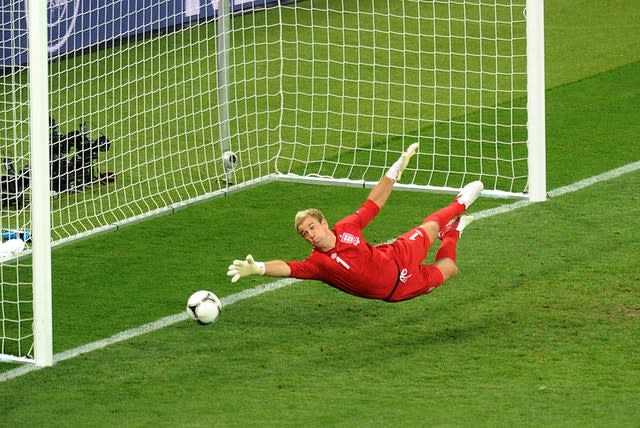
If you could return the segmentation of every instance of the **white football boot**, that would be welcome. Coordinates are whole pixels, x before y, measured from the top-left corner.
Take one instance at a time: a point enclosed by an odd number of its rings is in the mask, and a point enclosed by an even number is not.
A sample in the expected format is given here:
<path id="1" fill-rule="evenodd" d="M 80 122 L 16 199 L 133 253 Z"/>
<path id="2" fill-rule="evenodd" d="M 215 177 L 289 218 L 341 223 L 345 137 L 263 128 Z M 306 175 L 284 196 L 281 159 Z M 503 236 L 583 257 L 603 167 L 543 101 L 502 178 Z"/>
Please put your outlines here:
<path id="1" fill-rule="evenodd" d="M 465 209 L 468 209 L 475 201 L 480 195 L 484 187 L 482 181 L 473 181 L 462 188 L 462 189 L 455 199 L 457 202 L 465 206 Z"/>

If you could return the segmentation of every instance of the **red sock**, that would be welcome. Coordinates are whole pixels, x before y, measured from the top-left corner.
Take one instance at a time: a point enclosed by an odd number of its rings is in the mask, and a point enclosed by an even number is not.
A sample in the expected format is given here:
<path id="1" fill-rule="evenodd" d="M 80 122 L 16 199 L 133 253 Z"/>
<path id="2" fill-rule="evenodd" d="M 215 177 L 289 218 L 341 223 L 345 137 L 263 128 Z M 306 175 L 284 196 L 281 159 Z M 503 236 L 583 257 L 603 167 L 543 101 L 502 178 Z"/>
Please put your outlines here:
<path id="1" fill-rule="evenodd" d="M 435 260 L 439 260 L 443 258 L 451 258 L 455 263 L 456 259 L 457 241 L 459 237 L 459 231 L 450 231 L 444 238 L 435 256 Z"/>
<path id="2" fill-rule="evenodd" d="M 425 218 L 423 223 L 430 221 L 434 221 L 438 223 L 440 227 L 440 230 L 444 230 L 445 227 L 448 222 L 455 217 L 463 213 L 465 209 L 464 205 L 461 204 L 454 200 L 450 205 L 435 212 L 431 214 Z"/>

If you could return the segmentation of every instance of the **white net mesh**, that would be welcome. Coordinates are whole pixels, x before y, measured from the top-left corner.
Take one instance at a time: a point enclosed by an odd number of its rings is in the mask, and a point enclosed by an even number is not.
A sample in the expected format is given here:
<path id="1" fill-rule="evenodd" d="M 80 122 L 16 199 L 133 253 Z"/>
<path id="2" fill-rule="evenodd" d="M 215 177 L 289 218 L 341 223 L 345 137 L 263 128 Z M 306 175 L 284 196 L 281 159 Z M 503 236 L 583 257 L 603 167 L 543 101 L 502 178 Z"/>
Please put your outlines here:
<path id="1" fill-rule="evenodd" d="M 282 83 L 283 103 L 281 127 L 282 149 L 278 166 L 284 172 L 376 181 L 385 167 L 409 144 L 420 140 L 421 146 L 416 174 L 412 177 L 412 184 L 457 188 L 474 179 L 482 178 L 488 188 L 515 193 L 524 192 L 527 180 L 526 117 L 526 50 L 524 1 L 451 1 L 345 2 L 302 2 L 282 12 L 282 41 L 284 62 Z"/>
<path id="2" fill-rule="evenodd" d="M 57 125 L 50 129 L 52 236 L 55 243 L 189 201 L 225 192 L 231 183 L 242 186 L 279 174 L 301 177 L 322 177 L 358 181 L 376 181 L 407 145 L 420 140 L 421 150 L 402 180 L 409 185 L 453 189 L 480 177 L 487 188 L 517 194 L 527 191 L 527 173 L 525 0 L 460 1 L 366 0 L 275 2 L 233 0 L 234 17 L 224 21 L 215 13 L 218 2 L 176 1 L 85 2 L 65 0 L 48 2 L 50 115 Z M 19 182 L 29 169 L 27 41 L 25 1 L 17 1 L 1 7 L 3 53 L 0 80 L 0 149 L 9 166 L 2 177 L 2 229 L 30 229 L 29 187 Z M 31 352 L 31 262 L 28 257 L 1 264 L 2 354 L 26 356 Z M 228 175 L 219 160 L 226 149 L 238 154 L 238 167 Z"/>

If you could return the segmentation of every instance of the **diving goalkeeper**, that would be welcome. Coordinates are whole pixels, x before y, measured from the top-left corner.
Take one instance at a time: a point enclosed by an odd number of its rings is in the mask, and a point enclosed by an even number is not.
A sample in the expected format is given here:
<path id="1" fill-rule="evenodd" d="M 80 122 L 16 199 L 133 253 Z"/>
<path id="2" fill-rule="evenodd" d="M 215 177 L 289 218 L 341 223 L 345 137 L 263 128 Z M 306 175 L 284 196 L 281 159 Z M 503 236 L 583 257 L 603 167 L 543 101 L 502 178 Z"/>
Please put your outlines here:
<path id="1" fill-rule="evenodd" d="M 385 204 L 391 193 L 395 182 L 399 180 L 410 159 L 418 149 L 418 143 L 414 143 L 398 159 L 370 192 L 367 199 L 356 212 L 339 221 L 331 228 L 322 211 L 313 208 L 298 212 L 295 217 L 295 229 L 312 247 L 311 254 L 303 261 L 272 260 L 265 262 L 255 261 L 250 254 L 243 260 L 235 260 L 228 268 L 227 274 L 233 283 L 243 277 L 256 274 L 277 277 L 289 277 L 322 281 L 338 289 L 355 296 L 392 302 L 404 301 L 430 292 L 458 273 L 456 261 L 456 245 L 461 233 L 474 218 L 463 214 L 478 197 L 483 189 L 482 181 L 468 183 L 449 205 L 432 213 L 424 219 L 423 223 L 400 236 L 393 243 L 372 245 L 364 239 L 363 230 L 374 218 Z M 423 263 L 430 247 L 438 238 L 442 241 L 432 264 Z"/>

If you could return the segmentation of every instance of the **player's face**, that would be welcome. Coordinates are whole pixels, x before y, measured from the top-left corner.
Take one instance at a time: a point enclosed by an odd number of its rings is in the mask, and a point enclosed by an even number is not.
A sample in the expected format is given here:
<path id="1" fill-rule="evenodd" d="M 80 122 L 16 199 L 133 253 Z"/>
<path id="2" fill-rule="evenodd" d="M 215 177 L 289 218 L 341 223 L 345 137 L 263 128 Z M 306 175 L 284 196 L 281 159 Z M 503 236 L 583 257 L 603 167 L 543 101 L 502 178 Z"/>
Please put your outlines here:
<path id="1" fill-rule="evenodd" d="M 320 221 L 312 217 L 306 217 L 300 224 L 298 230 L 300 234 L 309 244 L 318 249 L 324 251 L 331 249 L 334 245 L 333 234 L 330 229 L 326 220 L 324 219 Z"/>

